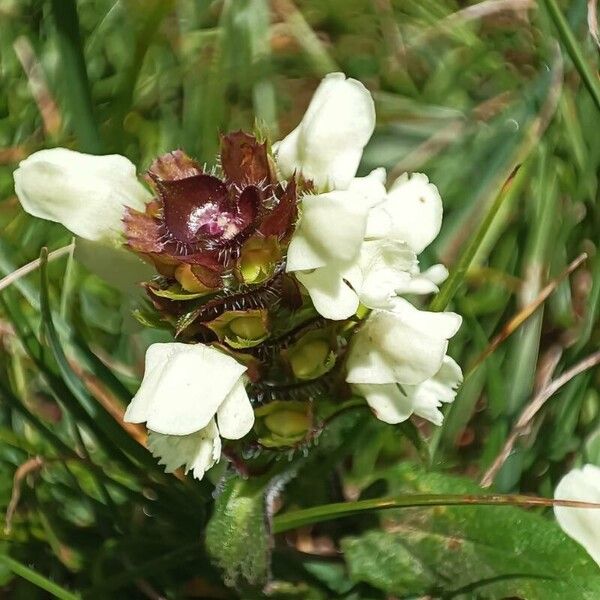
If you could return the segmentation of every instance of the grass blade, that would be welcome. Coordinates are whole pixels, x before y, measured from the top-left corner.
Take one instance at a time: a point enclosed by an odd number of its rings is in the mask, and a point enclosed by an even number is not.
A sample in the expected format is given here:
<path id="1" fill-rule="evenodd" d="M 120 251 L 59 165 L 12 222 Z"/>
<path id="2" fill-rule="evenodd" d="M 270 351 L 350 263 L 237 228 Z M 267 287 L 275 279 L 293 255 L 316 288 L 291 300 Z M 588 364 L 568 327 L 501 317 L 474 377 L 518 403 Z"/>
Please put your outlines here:
<path id="1" fill-rule="evenodd" d="M 412 494 L 385 498 L 360 500 L 353 502 L 342 502 L 323 505 L 288 512 L 274 517 L 273 524 L 273 533 L 279 533 L 325 521 L 355 515 L 367 511 L 376 511 L 389 509 L 421 507 L 481 505 L 502 505 L 527 507 L 540 506 L 564 506 L 584 508 L 596 508 L 600 510 L 600 504 L 562 500 L 556 500 L 531 496 L 519 495 L 499 495 L 429 494 Z"/>
<path id="2" fill-rule="evenodd" d="M 524 182 L 529 174 L 529 167 L 527 162 L 517 172 L 510 184 L 504 186 L 490 207 L 479 227 L 462 253 L 440 291 L 433 299 L 429 308 L 434 311 L 442 311 L 446 309 L 461 285 L 472 262 L 494 221 L 504 203 L 511 200 L 514 195 L 519 193 Z"/>
<path id="3" fill-rule="evenodd" d="M 42 316 L 50 347 L 58 366 L 61 375 L 66 385 L 78 401 L 87 416 L 86 420 L 91 419 L 95 430 L 104 440 L 113 453 L 122 458 L 125 455 L 133 458 L 141 464 L 153 470 L 157 469 L 156 465 L 149 452 L 132 439 L 125 431 L 99 403 L 90 397 L 81 380 L 72 369 L 65 355 L 52 319 L 49 302 L 47 271 L 47 249 L 43 248 L 41 254 L 41 276 L 40 299 Z"/>
<path id="4" fill-rule="evenodd" d="M 0 553 L 0 563 L 17 575 L 28 581 L 37 587 L 46 591 L 60 600 L 80 600 L 81 596 L 70 592 L 29 567 L 6 555 Z"/>
<path id="5" fill-rule="evenodd" d="M 102 152 L 102 143 L 97 123 L 95 119 L 91 94 L 81 40 L 77 10 L 75 0 L 51 0 L 51 9 L 57 32 L 61 69 L 65 93 L 63 97 L 70 111 L 72 120 L 72 126 L 78 139 L 80 148 L 84 151 L 97 154 Z"/>
<path id="6" fill-rule="evenodd" d="M 585 59 L 583 51 L 571 29 L 565 17 L 558 6 L 556 0 L 542 0 L 552 20 L 558 31 L 560 38 L 566 49 L 598 109 L 600 110 L 600 84 L 596 75 L 593 73 Z"/>

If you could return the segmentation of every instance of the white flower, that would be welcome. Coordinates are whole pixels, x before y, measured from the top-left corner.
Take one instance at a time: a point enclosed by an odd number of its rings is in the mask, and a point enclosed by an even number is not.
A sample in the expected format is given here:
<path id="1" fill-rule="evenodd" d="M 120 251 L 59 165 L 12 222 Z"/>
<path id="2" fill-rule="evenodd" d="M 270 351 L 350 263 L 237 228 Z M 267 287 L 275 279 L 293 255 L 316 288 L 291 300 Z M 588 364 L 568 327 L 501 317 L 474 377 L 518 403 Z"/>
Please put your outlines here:
<path id="1" fill-rule="evenodd" d="M 375 126 L 375 112 L 373 100 L 368 90 L 357 80 L 347 79 L 343 73 L 331 73 L 324 78 L 317 89 L 301 122 L 286 138 L 274 145 L 276 161 L 283 176 L 289 177 L 295 172 L 312 181 L 317 190 L 346 189 L 350 184 L 356 173 L 365 146 L 372 134 Z"/>
<path id="2" fill-rule="evenodd" d="M 377 309 L 391 308 L 397 295 L 425 289 L 419 278 L 419 273 L 417 257 L 407 244 L 401 242 L 382 240 L 369 240 L 362 243 L 360 250 L 358 261 L 360 272 L 360 279 L 356 278 L 352 282 L 358 293 L 361 302 L 367 307 Z M 423 293 L 428 293 L 437 289 L 435 285 L 426 280 L 429 285 Z"/>
<path id="3" fill-rule="evenodd" d="M 359 297 L 355 289 L 361 285 L 362 273 L 358 264 L 358 260 L 366 230 L 368 214 L 371 207 L 385 197 L 385 189 L 382 182 L 386 172 L 378 169 L 366 177 L 353 179 L 348 190 L 336 190 L 322 194 L 304 196 L 301 205 L 301 217 L 288 249 L 286 270 L 295 273 L 297 278 L 306 288 L 317 311 L 324 317 L 336 320 L 347 318 L 356 312 L 359 305 Z"/>
<path id="4" fill-rule="evenodd" d="M 74 234 L 88 240 L 114 244 L 120 239 L 123 229 L 123 220 L 125 206 L 142 210 L 151 195 L 137 179 L 135 166 L 125 157 L 118 155 L 96 156 L 85 154 L 62 148 L 38 151 L 21 162 L 14 174 L 15 191 L 25 211 L 37 217 L 61 223 Z"/>
<path id="5" fill-rule="evenodd" d="M 333 191 L 318 195 L 308 195 L 303 197 L 301 210 L 302 215 L 289 246 L 287 257 L 287 271 L 309 270 L 334 264 L 338 265 L 351 264 L 356 260 L 364 237 L 368 212 L 370 207 L 367 201 L 357 192 L 347 190 L 345 191 Z"/>
<path id="6" fill-rule="evenodd" d="M 389 423 L 398 423 L 407 419 L 415 413 L 437 424 L 441 424 L 442 416 L 438 409 L 441 402 L 453 402 L 456 389 L 463 379 L 460 368 L 446 353 L 449 338 L 455 334 L 461 323 L 461 317 L 454 313 L 437 313 L 418 310 L 405 300 L 397 298 L 391 311 L 374 311 L 354 337 L 348 356 L 346 381 L 352 384 L 358 393 L 364 396 L 378 418 Z"/>
<path id="7" fill-rule="evenodd" d="M 437 265 L 420 274 L 416 256 L 438 235 L 441 226 L 443 207 L 438 190 L 424 174 L 402 175 L 394 183 L 388 193 L 385 189 L 385 169 L 375 170 L 366 177 L 353 179 L 346 189 L 302 198 L 299 224 L 293 236 L 288 253 L 287 272 L 294 272 L 309 294 L 317 311 L 324 317 L 335 320 L 346 319 L 356 312 L 360 303 L 371 309 L 388 309 L 400 294 L 429 294 L 438 290 L 437 285 L 447 277 L 447 270 L 441 265 Z"/>
<path id="8" fill-rule="evenodd" d="M 125 421 L 136 423 L 146 422 L 149 431 L 149 447 L 154 454 L 162 458 L 161 463 L 166 465 L 167 470 L 172 470 L 182 465 L 194 470 L 194 476 L 200 478 L 205 470 L 217 461 L 220 453 L 220 438 L 239 439 L 249 432 L 254 422 L 254 413 L 244 387 L 243 373 L 247 369 L 231 357 L 203 344 L 157 343 L 148 347 L 144 376 L 140 388 L 125 412 Z"/>
<path id="9" fill-rule="evenodd" d="M 354 178 L 365 145 L 374 130 L 375 119 L 373 103 L 369 93 L 359 82 L 348 80 L 339 72 L 326 77 L 318 88 L 300 125 L 274 148 L 280 171 L 286 176 L 298 173 L 313 181 L 319 190 L 330 190 L 321 194 L 305 196 L 301 202 L 299 224 L 292 238 L 287 257 L 287 272 L 294 272 L 310 296 L 317 311 L 324 317 L 335 320 L 346 319 L 356 312 L 361 302 L 369 308 L 389 308 L 399 294 L 437 292 L 436 282 L 446 277 L 437 267 L 430 273 L 419 274 L 417 255 L 435 238 L 441 226 L 442 204 L 437 188 L 423 174 L 405 175 L 397 179 L 388 194 L 385 189 L 385 169 L 376 169 L 368 177 Z"/>
<path id="10" fill-rule="evenodd" d="M 583 546 L 595 562 L 600 566 L 600 508 L 575 508 L 556 506 L 554 509 L 555 515 L 560 526 L 567 535 Z M 600 468 L 591 464 L 587 464 L 581 469 L 575 469 L 566 474 L 559 483 L 554 494 L 555 499 L 583 501 L 600 503 Z"/>

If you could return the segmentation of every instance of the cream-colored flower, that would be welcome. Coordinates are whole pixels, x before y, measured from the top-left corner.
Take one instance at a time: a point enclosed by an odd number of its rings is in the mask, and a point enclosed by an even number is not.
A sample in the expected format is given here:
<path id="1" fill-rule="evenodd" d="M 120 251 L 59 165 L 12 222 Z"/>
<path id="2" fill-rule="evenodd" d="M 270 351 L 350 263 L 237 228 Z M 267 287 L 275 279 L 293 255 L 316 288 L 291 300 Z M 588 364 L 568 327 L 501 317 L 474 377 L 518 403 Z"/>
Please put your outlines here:
<path id="1" fill-rule="evenodd" d="M 118 155 L 94 156 L 62 148 L 38 151 L 21 162 L 14 174 L 15 191 L 24 209 L 34 216 L 60 223 L 76 235 L 88 240 L 114 244 L 120 240 L 123 229 L 123 219 L 125 207 L 142 210 L 152 196 L 137 179 L 135 166 L 125 157 Z"/>
<path id="2" fill-rule="evenodd" d="M 583 546 L 595 562 L 600 566 L 600 509 L 594 508 L 576 508 L 556 506 L 554 510 L 556 518 L 560 526 L 566 534 Z M 555 499 L 583 501 L 596 503 L 600 503 L 600 467 L 588 463 L 580 469 L 574 469 L 563 477 L 556 488 L 554 495 Z"/>
<path id="3" fill-rule="evenodd" d="M 385 171 L 378 168 L 368 176 L 354 179 L 347 190 L 303 197 L 300 223 L 293 236 L 288 255 L 287 271 L 293 272 L 309 293 L 317 311 L 324 317 L 336 320 L 348 318 L 356 311 L 360 303 L 372 309 L 389 309 L 397 296 L 404 294 L 428 294 L 438 291 L 437 285 L 447 277 L 446 268 L 439 264 L 420 274 L 417 256 L 438 234 L 442 217 L 442 203 L 436 187 L 430 183 L 425 175 L 417 174 L 399 177 L 386 194 L 384 185 Z"/>
<path id="4" fill-rule="evenodd" d="M 347 79 L 343 73 L 331 73 L 325 77 L 317 89 L 301 122 L 287 137 L 273 146 L 277 164 L 284 177 L 290 177 L 294 172 L 312 181 L 318 191 L 339 190 L 347 189 L 355 175 L 362 156 L 363 149 L 372 135 L 375 125 L 375 112 L 373 100 L 368 90 L 357 80 Z"/>
<path id="5" fill-rule="evenodd" d="M 153 453 L 161 458 L 169 471 L 185 464 L 199 479 L 203 473 L 202 465 L 209 467 L 218 459 L 217 454 L 221 451 L 218 436 L 229 439 L 239 439 L 249 432 L 254 422 L 254 413 L 245 389 L 243 375 L 246 368 L 231 357 L 203 344 L 159 343 L 150 346 L 147 352 L 144 377 L 137 393 L 131 402 L 125 414 L 125 422 L 145 423 L 150 431 L 149 446 Z"/>
<path id="6" fill-rule="evenodd" d="M 397 298 L 391 311 L 373 311 L 353 339 L 347 362 L 347 381 L 353 385 L 357 393 L 364 396 L 378 418 L 389 423 L 398 423 L 407 419 L 415 413 L 437 424 L 441 424 L 442 416 L 439 407 L 443 402 L 452 402 L 462 379 L 461 369 L 446 353 L 448 341 L 457 331 L 461 323 L 461 317 L 454 313 L 437 313 L 418 310 L 405 300 Z"/>

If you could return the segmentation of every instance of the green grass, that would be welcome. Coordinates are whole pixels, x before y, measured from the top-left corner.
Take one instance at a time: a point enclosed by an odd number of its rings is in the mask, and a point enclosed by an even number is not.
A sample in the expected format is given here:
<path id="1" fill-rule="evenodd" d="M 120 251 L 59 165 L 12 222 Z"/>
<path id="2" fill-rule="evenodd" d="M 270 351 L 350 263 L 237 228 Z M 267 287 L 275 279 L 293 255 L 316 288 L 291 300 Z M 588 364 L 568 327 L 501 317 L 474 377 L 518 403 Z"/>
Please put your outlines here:
<path id="1" fill-rule="evenodd" d="M 61 145 L 89 152 L 125 154 L 143 171 L 157 154 L 179 147 L 209 164 L 214 160 L 220 132 L 259 125 L 276 139 L 297 124 L 318 81 L 326 72 L 338 68 L 364 82 L 374 93 L 378 115 L 377 130 L 365 152 L 361 173 L 383 164 L 391 174 L 408 170 L 425 172 L 441 191 L 446 212 L 442 233 L 423 258 L 423 267 L 441 259 L 452 274 L 432 303 L 433 310 L 455 309 L 466 321 L 449 351 L 466 370 L 507 322 L 583 251 L 590 256 L 515 333 L 471 373 L 439 430 L 406 431 L 418 445 L 420 435 L 431 439 L 433 468 L 478 479 L 493 461 L 550 365 L 555 378 L 597 349 L 600 341 L 600 193 L 600 93 L 598 52 L 587 30 L 586 1 L 543 0 L 528 10 L 495 12 L 472 19 L 466 3 L 450 0 L 225 0 L 217 2 L 182 0 L 5 0 L 0 7 L 0 277 L 38 257 L 43 246 L 53 250 L 71 242 L 66 229 L 25 216 L 14 196 L 12 173 L 19 160 L 37 149 Z M 110 414 L 122 410 L 140 379 L 144 348 L 165 333 L 132 329 L 127 311 L 140 298 L 123 296 L 65 255 L 0 291 L 0 507 L 8 508 L 16 470 L 33 456 L 43 457 L 44 467 L 16 481 L 21 495 L 9 529 L 0 542 L 0 585 L 13 598 L 76 597 L 233 597 L 204 553 L 201 534 L 214 507 L 211 482 L 180 481 L 162 473 L 146 451 Z M 550 398 L 495 479 L 495 492 L 550 495 L 560 477 L 571 465 L 594 460 L 592 438 L 600 433 L 599 369 L 580 374 Z M 340 502 L 344 484 L 361 492 L 361 501 L 389 495 L 391 490 L 371 481 L 371 471 L 419 457 L 406 436 L 354 412 L 338 433 L 322 444 L 288 488 L 286 508 L 301 509 Z M 273 555 L 276 578 L 309 586 L 277 597 L 311 597 L 305 589 L 332 590 L 304 571 L 304 557 L 279 542 Z M 376 518 L 319 525 L 318 534 L 333 540 L 378 524 Z M 379 592 L 359 583 L 334 597 L 379 598 Z"/>

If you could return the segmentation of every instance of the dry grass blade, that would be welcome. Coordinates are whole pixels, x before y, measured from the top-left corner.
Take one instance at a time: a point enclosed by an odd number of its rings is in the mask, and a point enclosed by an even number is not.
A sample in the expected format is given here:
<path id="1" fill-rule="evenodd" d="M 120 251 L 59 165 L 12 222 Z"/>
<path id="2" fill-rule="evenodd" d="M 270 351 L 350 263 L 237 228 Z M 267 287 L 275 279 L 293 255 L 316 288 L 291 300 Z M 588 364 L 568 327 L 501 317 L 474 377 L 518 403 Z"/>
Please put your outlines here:
<path id="1" fill-rule="evenodd" d="M 534 6 L 534 0 L 485 0 L 455 12 L 442 19 L 426 30 L 413 42 L 412 47 L 418 46 L 425 43 L 442 32 L 449 32 L 461 25 L 473 21 L 481 19 L 503 12 L 513 12 L 518 14 L 525 12 Z"/>
<path id="2" fill-rule="evenodd" d="M 0 291 L 8 287 L 16 281 L 34 271 L 38 269 L 40 265 L 40 259 L 38 258 L 14 271 L 0 280 Z M 47 258 L 48 262 L 59 258 L 71 252 L 74 248 L 74 243 L 70 244 L 49 253 Z"/>
<path id="3" fill-rule="evenodd" d="M 18 505 L 21 494 L 21 487 L 23 482 L 28 475 L 41 469 L 44 465 L 44 460 L 40 456 L 36 456 L 29 459 L 18 467 L 15 472 L 13 479 L 13 487 L 10 501 L 6 511 L 4 532 L 7 536 L 11 533 L 12 525 L 12 521 Z"/>
<path id="4" fill-rule="evenodd" d="M 44 130 L 48 135 L 53 136 L 60 132 L 62 121 L 59 109 L 51 93 L 41 65 L 35 54 L 34 48 L 28 38 L 24 36 L 20 36 L 14 42 L 13 47 L 27 77 L 30 90 L 41 114 L 44 125 Z"/>
<path id="5" fill-rule="evenodd" d="M 600 48 L 600 37 L 598 28 L 597 7 L 597 0 L 588 0 L 587 11 L 587 21 L 589 30 L 597 46 Z"/>
<path id="6" fill-rule="evenodd" d="M 100 379 L 91 374 L 84 371 L 79 365 L 70 360 L 70 365 L 84 383 L 87 389 L 125 431 L 134 439 L 143 446 L 145 446 L 146 438 L 145 430 L 142 426 L 130 423 L 124 422 L 124 409 L 112 394 L 106 388 Z"/>
<path id="7" fill-rule="evenodd" d="M 553 292 L 563 280 L 576 270 L 587 258 L 587 253 L 582 253 L 572 262 L 554 279 L 545 286 L 534 300 L 528 304 L 508 321 L 480 355 L 476 359 L 469 370 L 469 374 L 473 371 L 487 358 L 528 319 L 532 316 L 535 312 L 546 300 Z"/>
<path id="8" fill-rule="evenodd" d="M 485 0 L 476 4 L 469 6 L 454 13 L 439 22 L 439 27 L 442 27 L 457 23 L 466 22 L 479 19 L 495 14 L 499 12 L 510 11 L 518 12 L 525 11 L 534 6 L 534 0 Z"/>
<path id="9" fill-rule="evenodd" d="M 515 444 L 518 438 L 528 433 L 530 424 L 534 417 L 544 405 L 546 401 L 556 393 L 559 389 L 576 376 L 600 364 L 600 351 L 597 351 L 584 359 L 568 370 L 562 375 L 555 379 L 535 396 L 522 412 L 519 418 L 515 424 L 511 433 L 498 456 L 482 478 L 480 484 L 483 487 L 489 487 L 493 482 L 495 477 L 504 463 L 510 455 Z"/>

